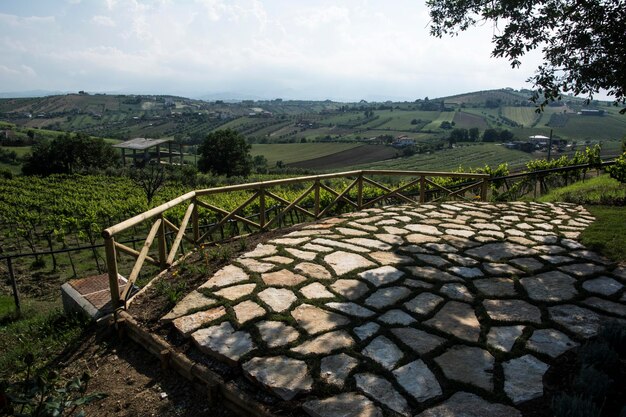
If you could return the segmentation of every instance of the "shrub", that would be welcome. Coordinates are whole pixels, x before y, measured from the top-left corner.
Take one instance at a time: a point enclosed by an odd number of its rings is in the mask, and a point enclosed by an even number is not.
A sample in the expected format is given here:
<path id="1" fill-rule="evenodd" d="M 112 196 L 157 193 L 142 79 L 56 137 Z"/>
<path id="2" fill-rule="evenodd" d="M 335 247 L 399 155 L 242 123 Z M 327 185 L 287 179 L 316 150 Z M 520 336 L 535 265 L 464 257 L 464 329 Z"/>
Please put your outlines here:
<path id="1" fill-rule="evenodd" d="M 614 165 L 607 167 L 606 171 L 608 172 L 611 177 L 622 183 L 626 183 L 626 151 L 621 156 L 617 158 Z"/>
<path id="2" fill-rule="evenodd" d="M 554 397 L 552 403 L 552 408 L 555 414 L 555 417 L 600 417 L 601 410 L 596 406 L 592 400 L 586 397 L 577 396 L 573 396 L 566 394 L 561 394 Z"/>

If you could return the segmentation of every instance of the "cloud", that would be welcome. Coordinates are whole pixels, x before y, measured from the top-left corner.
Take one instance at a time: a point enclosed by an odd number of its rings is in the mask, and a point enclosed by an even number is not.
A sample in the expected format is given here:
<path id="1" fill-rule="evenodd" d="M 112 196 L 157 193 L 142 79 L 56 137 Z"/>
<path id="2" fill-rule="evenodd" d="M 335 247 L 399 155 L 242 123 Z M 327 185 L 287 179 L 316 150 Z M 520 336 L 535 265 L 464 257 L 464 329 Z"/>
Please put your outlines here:
<path id="1" fill-rule="evenodd" d="M 115 21 L 109 17 L 107 16 L 100 15 L 96 15 L 91 18 L 91 22 L 97 25 L 107 27 L 115 27 L 116 25 Z"/>
<path id="2" fill-rule="evenodd" d="M 16 68 L 12 68 L 5 65 L 0 65 L 0 74 L 12 76 L 19 76 L 34 77 L 37 75 L 33 68 L 23 64 Z"/>

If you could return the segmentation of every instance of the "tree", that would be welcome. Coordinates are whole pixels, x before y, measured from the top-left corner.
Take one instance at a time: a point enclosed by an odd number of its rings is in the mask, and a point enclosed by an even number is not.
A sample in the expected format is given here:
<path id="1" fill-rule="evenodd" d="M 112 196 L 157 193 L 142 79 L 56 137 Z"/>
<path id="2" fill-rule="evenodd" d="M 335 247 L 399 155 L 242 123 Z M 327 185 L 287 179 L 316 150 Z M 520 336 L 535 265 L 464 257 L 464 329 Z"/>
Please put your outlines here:
<path id="1" fill-rule="evenodd" d="M 496 27 L 502 24 L 502 29 L 494 31 L 493 39 L 494 45 L 492 56 L 508 58 L 513 68 L 521 66 L 520 58 L 527 52 L 540 48 L 543 54 L 543 62 L 538 68 L 534 76 L 529 79 L 537 89 L 533 94 L 533 99 L 543 105 L 561 98 L 562 93 L 570 92 L 576 95 L 586 95 L 590 101 L 594 94 L 605 89 L 608 95 L 615 97 L 615 104 L 626 104 L 626 72 L 622 70 L 626 58 L 626 43 L 623 38 L 626 31 L 626 9 L 623 0 L 543 0 L 529 1 L 507 0 L 488 2 L 480 0 L 427 0 L 431 18 L 431 35 L 439 37 L 446 35 L 455 35 L 479 23 L 492 21 Z"/>
<path id="2" fill-rule="evenodd" d="M 250 151 L 251 147 L 240 133 L 230 129 L 220 130 L 210 133 L 199 147 L 200 158 L 198 161 L 198 169 L 202 172 L 211 172 L 217 175 L 236 176 L 249 176 L 252 166 L 252 159 L 250 155 Z"/>
<path id="3" fill-rule="evenodd" d="M 480 132 L 478 128 L 474 127 L 472 128 L 470 128 L 468 132 L 469 138 L 469 140 L 474 142 L 478 141 L 478 140 L 480 136 Z"/>
<path id="4" fill-rule="evenodd" d="M 500 136 L 498 131 L 494 129 L 486 129 L 483 133 L 483 142 L 495 142 L 499 140 Z"/>
<path id="5" fill-rule="evenodd" d="M 512 132 L 508 130 L 504 129 L 506 130 L 502 130 L 499 135 L 499 138 L 501 142 L 509 142 L 513 140 L 514 138 L 514 136 Z"/>
<path id="6" fill-rule="evenodd" d="M 26 157 L 22 168 L 23 174 L 28 175 L 72 174 L 78 171 L 91 168 L 102 169 L 117 165 L 119 161 L 119 157 L 113 148 L 101 138 L 92 138 L 82 133 L 74 134 L 66 133 L 50 141 L 42 141 L 33 146 L 31 154 Z"/>
<path id="7" fill-rule="evenodd" d="M 165 168 L 162 166 L 154 164 L 147 164 L 147 166 L 142 168 L 132 168 L 130 172 L 130 176 L 134 183 L 142 189 L 145 193 L 148 205 L 150 205 L 154 197 L 164 185 L 166 181 L 166 175 Z"/>

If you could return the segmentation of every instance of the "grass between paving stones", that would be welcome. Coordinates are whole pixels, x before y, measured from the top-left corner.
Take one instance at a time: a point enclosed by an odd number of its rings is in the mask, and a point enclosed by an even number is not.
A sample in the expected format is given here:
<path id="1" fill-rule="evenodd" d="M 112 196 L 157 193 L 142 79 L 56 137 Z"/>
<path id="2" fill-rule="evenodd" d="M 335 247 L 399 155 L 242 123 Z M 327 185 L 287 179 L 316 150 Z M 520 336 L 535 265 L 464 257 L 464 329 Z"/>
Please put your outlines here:
<path id="1" fill-rule="evenodd" d="M 542 320 L 541 324 L 526 323 L 523 334 L 517 340 L 510 353 L 500 352 L 486 345 L 486 330 L 492 326 L 506 326 L 512 323 L 494 321 L 487 315 L 482 303 L 483 299 L 498 298 L 512 298 L 530 301 L 523 287 L 517 277 L 513 276 L 514 286 L 518 292 L 518 296 L 483 296 L 477 290 L 470 279 L 463 282 L 475 295 L 472 305 L 481 323 L 486 324 L 483 328 L 477 343 L 464 341 L 454 336 L 421 324 L 434 316 L 446 304 L 442 302 L 439 306 L 410 326 L 448 339 L 443 345 L 424 355 L 418 355 L 391 332 L 391 328 L 403 326 L 383 325 L 376 335 L 363 341 L 354 338 L 355 345 L 332 353 L 333 355 L 343 352 L 361 360 L 359 365 L 349 373 L 352 377 L 355 373 L 370 372 L 384 376 L 398 391 L 404 395 L 414 411 L 420 411 L 440 401 L 441 399 L 418 403 L 398 384 L 392 373 L 373 361 L 365 360 L 362 351 L 374 338 L 382 335 L 388 338 L 404 353 L 404 357 L 398 362 L 398 366 L 403 366 L 418 357 L 424 361 L 441 382 L 444 393 L 461 390 L 473 392 L 491 401 L 511 404 L 503 390 L 504 378 L 501 362 L 528 353 L 522 348 L 535 329 L 554 327 L 576 340 L 575 336 L 566 329 L 548 320 L 547 307 L 555 303 L 531 302 L 540 308 Z M 233 306 L 245 300 L 253 298 L 267 287 L 261 278 L 261 274 L 249 273 L 251 280 L 258 284 L 254 292 L 235 301 L 222 299 L 215 305 L 224 305 L 227 310 L 227 315 L 209 324 L 214 326 L 228 319 L 238 329 L 248 331 L 261 351 L 269 349 L 262 340 L 256 325 L 260 320 L 277 320 L 300 329 L 300 338 L 280 348 L 270 349 L 273 355 L 285 354 L 306 361 L 314 381 L 314 388 L 317 393 L 332 395 L 342 391 L 323 382 L 320 376 L 321 355 L 308 356 L 296 354 L 289 350 L 306 340 L 312 339 L 297 324 L 296 320 L 288 313 L 271 313 L 266 317 L 251 320 L 239 326 L 232 310 Z M 488 350 L 496 360 L 493 375 L 495 392 L 488 392 L 472 385 L 450 380 L 443 378 L 443 372 L 434 360 L 454 344 L 479 347 Z M 316 281 L 310 278 L 298 285 L 289 288 L 300 298 L 290 307 L 290 311 L 301 304 L 309 304 L 324 308 L 329 299 L 306 299 L 298 293 L 301 288 Z M 395 307 L 404 310 L 402 305 L 420 292 L 431 292 L 438 293 L 444 283 L 423 278 L 435 285 L 428 289 L 412 288 L 413 293 L 398 302 Z M 352 302 L 361 303 L 376 290 L 402 284 L 402 280 L 375 288 L 372 284 L 365 280 L 359 280 L 366 284 L 371 291 Z M 371 318 L 352 319 L 349 325 L 336 327 L 333 331 L 344 330 L 367 323 Z M 277 265 L 276 270 L 286 269 L 296 273 L 295 266 L 304 260 L 296 259 L 293 263 L 286 265 Z M 313 262 L 322 265 L 332 272 L 332 268 L 323 261 L 324 253 L 320 253 Z M 345 275 L 341 279 L 356 279 L 361 269 Z M 356 390 L 354 379 L 350 378 L 346 381 L 348 390 Z M 332 279 L 319 281 L 327 286 L 328 290 L 334 293 L 330 285 L 337 277 Z M 547 363 L 553 363 L 552 358 L 538 353 L 538 358 Z M 411 274 L 404 265 L 397 268 L 405 272 L 405 278 L 411 278 Z M 277 255 L 293 257 L 280 246 Z M 428 266 L 426 262 L 414 258 L 413 265 Z M 241 363 L 258 354 L 258 350 L 243 357 Z M 545 266 L 538 273 L 554 268 L 542 261 Z M 269 307 L 260 300 L 255 300 L 269 312 Z M 536 214 L 532 210 L 526 215 L 532 217 Z M 451 301 L 450 297 L 442 295 L 446 301 Z M 337 296 L 337 301 L 349 301 Z M 533 243 L 525 246 L 533 246 L 538 244 Z M 404 222 L 395 226 L 402 227 Z M 521 222 L 527 218 L 522 216 Z M 369 254 L 361 254 L 367 258 Z"/>

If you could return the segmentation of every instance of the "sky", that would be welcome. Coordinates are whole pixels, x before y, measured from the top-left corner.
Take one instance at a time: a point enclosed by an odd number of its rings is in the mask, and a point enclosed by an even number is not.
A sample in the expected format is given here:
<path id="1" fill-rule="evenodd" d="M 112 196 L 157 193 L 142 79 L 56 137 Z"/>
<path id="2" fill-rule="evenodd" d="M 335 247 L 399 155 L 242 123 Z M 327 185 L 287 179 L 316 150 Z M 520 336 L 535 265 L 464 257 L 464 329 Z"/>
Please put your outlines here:
<path id="1" fill-rule="evenodd" d="M 506 59 L 491 58 L 491 38 L 497 29 L 490 22 L 454 37 L 438 38 L 429 35 L 429 14 L 425 3 L 413 0 L 347 0 L 343 1 L 305 0 L 3 0 L 0 4 L 0 92 L 42 91 L 138 94 L 169 94 L 195 98 L 218 99 L 240 98 L 268 99 L 272 98 L 351 101 L 413 100 L 426 97 L 434 98 L 467 92 L 508 87 L 518 89 L 531 87 L 526 81 L 534 72 L 540 61 L 540 53 L 532 53 L 523 59 L 521 68 L 513 70 Z"/>

